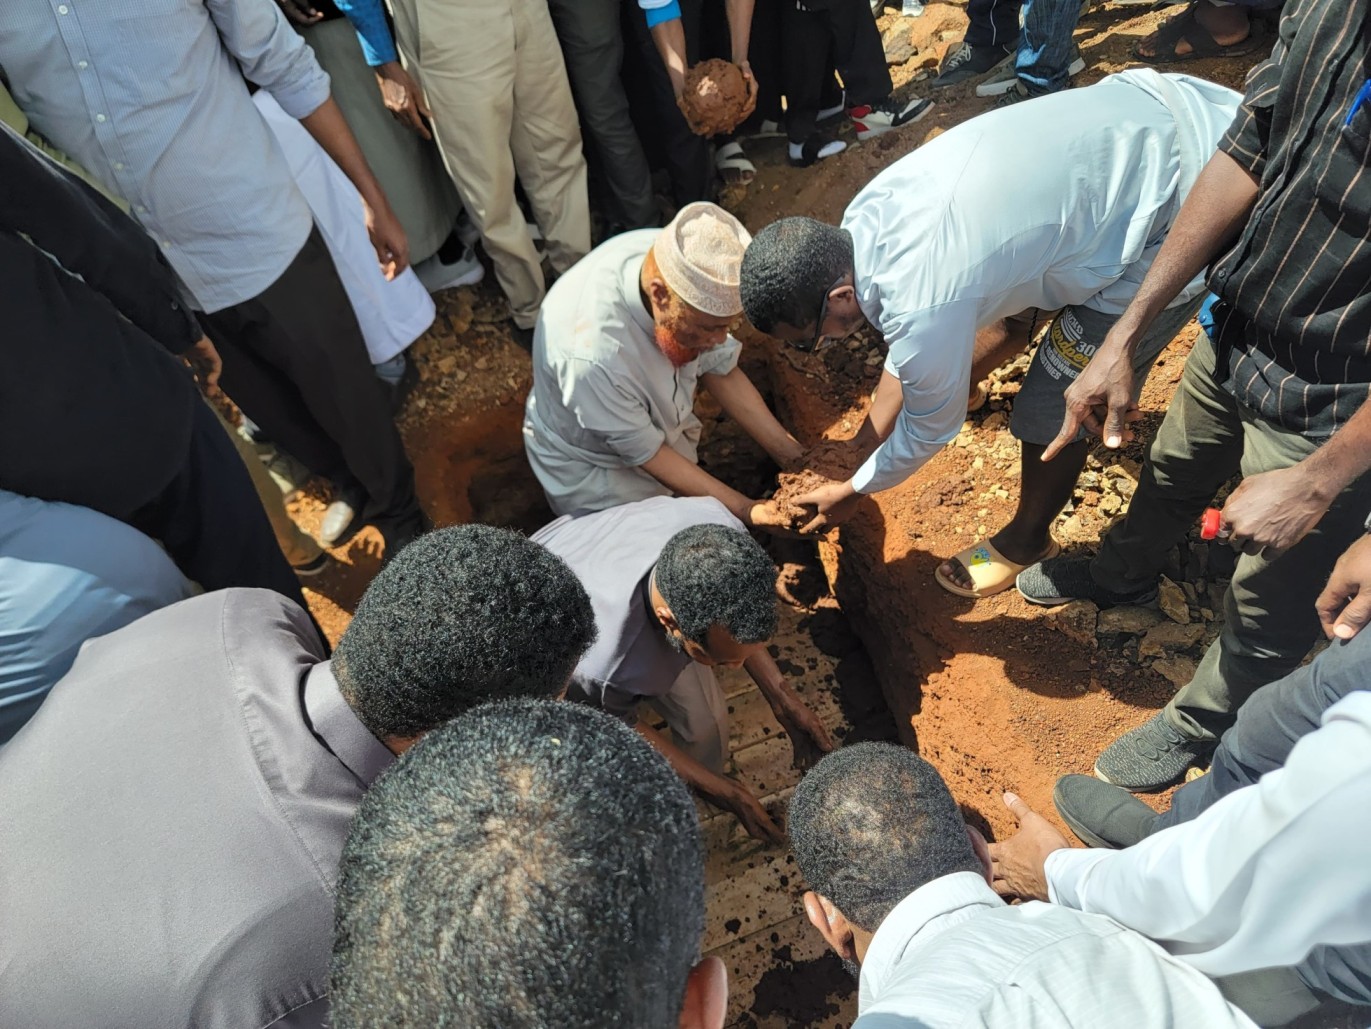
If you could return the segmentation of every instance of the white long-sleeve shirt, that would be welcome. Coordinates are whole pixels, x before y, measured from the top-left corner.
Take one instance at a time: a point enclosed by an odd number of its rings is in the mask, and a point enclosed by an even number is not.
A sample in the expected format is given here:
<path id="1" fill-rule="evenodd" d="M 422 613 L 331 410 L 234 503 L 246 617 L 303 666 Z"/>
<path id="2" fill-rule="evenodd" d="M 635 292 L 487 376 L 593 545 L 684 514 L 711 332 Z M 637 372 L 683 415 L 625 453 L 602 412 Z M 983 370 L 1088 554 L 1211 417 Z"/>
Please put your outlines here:
<path id="1" fill-rule="evenodd" d="M 957 872 L 930 882 L 901 901 L 876 930 L 861 968 L 857 1029 L 968 1029 L 974 1027 L 1049 1029 L 1126 1026 L 1130 1029 L 1251 1029 L 1253 1022 L 1226 1001 L 1210 980 L 1141 936 L 1106 918 L 1037 902 L 1007 906 L 977 873 Z"/>
<path id="2" fill-rule="evenodd" d="M 1169 952 L 1211 976 L 1299 964 L 1315 946 L 1347 946 L 1371 943 L 1371 692 L 1353 692 L 1323 713 L 1322 727 L 1296 743 L 1283 768 L 1268 773 L 1257 783 L 1222 798 L 1194 820 L 1165 829 L 1122 851 L 1065 849 L 1048 856 L 1046 869 L 1051 901 L 1080 910 L 1104 914 L 1160 942 Z"/>
<path id="3" fill-rule="evenodd" d="M 889 351 L 885 369 L 903 383 L 903 408 L 891 434 L 852 478 L 855 488 L 864 494 L 886 489 L 906 479 L 956 435 L 965 418 L 975 331 L 993 321 L 1034 308 L 1049 310 L 1077 304 L 1108 314 L 1121 313 L 1135 293 L 1194 179 L 1234 116 L 1240 97 L 1231 90 L 1202 80 L 1137 68 L 1094 84 L 965 121 L 891 166 L 870 182 L 848 206 L 842 223 L 854 240 L 856 294 L 864 315 L 883 334 Z M 1204 289 L 1198 277 L 1175 302 L 1184 302 Z"/>

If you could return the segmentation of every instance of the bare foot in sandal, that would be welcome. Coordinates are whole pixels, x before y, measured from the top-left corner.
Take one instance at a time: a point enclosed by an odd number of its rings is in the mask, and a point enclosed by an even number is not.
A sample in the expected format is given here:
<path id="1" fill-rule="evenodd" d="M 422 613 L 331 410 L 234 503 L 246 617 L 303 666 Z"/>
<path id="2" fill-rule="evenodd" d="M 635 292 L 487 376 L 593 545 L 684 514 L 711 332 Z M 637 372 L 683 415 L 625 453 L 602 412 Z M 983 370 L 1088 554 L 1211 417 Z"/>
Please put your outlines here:
<path id="1" fill-rule="evenodd" d="M 1014 539 L 1012 523 L 1005 530 L 945 561 L 939 566 L 936 576 L 943 587 L 964 596 L 988 597 L 1012 586 L 1019 571 L 1056 553 L 1060 548 L 1049 535 L 1047 542 Z"/>
<path id="2" fill-rule="evenodd" d="M 725 184 L 731 186 L 744 186 L 750 184 L 756 176 L 756 168 L 747 157 L 741 145 L 735 141 L 730 141 L 718 146 L 715 155 L 715 166 Z"/>
<path id="3" fill-rule="evenodd" d="M 1209 0 L 1197 0 L 1180 13 L 1163 23 L 1157 30 L 1139 43 L 1135 52 L 1140 59 L 1157 62 L 1191 59 L 1202 56 L 1218 56 L 1225 50 L 1243 43 L 1249 39 L 1251 27 L 1247 8 L 1237 5 L 1217 6 Z M 1197 48 L 1194 38 L 1203 44 Z"/>

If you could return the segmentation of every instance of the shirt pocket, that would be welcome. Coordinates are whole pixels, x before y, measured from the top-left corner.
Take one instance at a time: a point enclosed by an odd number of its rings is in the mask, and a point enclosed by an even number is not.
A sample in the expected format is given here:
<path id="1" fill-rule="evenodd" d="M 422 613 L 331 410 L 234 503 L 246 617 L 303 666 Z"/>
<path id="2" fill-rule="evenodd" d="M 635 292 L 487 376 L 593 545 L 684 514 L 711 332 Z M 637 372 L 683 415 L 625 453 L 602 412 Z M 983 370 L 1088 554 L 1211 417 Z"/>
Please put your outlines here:
<path id="1" fill-rule="evenodd" d="M 1320 203 L 1331 213 L 1336 210 L 1340 231 L 1365 238 L 1371 228 L 1371 158 L 1371 101 L 1361 104 L 1349 120 L 1339 111 L 1336 135 L 1331 141 L 1327 161 L 1316 181 L 1316 190 Z"/>

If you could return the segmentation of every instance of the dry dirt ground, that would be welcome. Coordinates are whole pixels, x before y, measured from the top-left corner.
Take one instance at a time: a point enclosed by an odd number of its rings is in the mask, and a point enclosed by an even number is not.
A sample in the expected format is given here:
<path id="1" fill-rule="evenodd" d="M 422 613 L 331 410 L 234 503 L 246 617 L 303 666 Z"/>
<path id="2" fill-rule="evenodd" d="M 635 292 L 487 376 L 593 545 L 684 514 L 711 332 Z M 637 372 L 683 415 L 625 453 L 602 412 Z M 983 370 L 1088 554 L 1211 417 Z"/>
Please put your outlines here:
<path id="1" fill-rule="evenodd" d="M 988 406 L 971 418 L 956 441 L 903 487 L 879 496 L 830 544 L 776 546 L 787 605 L 773 652 L 840 740 L 901 737 L 940 767 L 969 819 L 994 837 L 1011 830 L 999 796 L 1008 787 L 1049 815 L 1051 786 L 1062 773 L 1089 771 L 1100 748 L 1162 706 L 1218 629 L 1213 617 L 1232 558 L 1193 539 L 1176 550 L 1162 607 L 1098 613 L 1085 604 L 1054 614 L 1027 605 L 1012 591 L 978 604 L 946 594 L 932 580 L 937 564 L 1008 520 L 1017 494 L 1017 448 L 1005 425 L 1026 364 L 1025 359 L 996 373 Z M 400 419 L 424 505 L 438 525 L 475 520 L 533 530 L 550 516 L 523 457 L 519 424 L 530 375 L 528 356 L 512 341 L 497 288 L 486 284 L 443 294 L 436 324 L 411 350 L 423 377 Z M 763 847 L 745 837 L 730 819 L 701 806 L 710 852 L 706 949 L 725 958 L 731 977 L 730 1024 L 740 1026 L 846 1026 L 855 1018 L 855 987 L 801 915 L 802 884 L 785 847 Z M 967 85 L 937 93 L 937 107 L 925 120 L 802 171 L 786 166 L 781 140 L 749 144 L 758 180 L 721 199 L 754 230 L 783 215 L 804 213 L 835 222 L 851 196 L 879 170 L 945 129 L 990 107 Z M 812 358 L 783 351 L 753 334 L 747 336 L 747 366 L 787 422 L 807 445 L 854 432 L 880 368 L 881 349 L 867 337 Z M 755 687 L 735 677 L 727 683 L 733 717 L 735 771 L 779 814 L 799 775 L 789 766 L 789 749 Z M 1143 449 L 1138 446 L 1093 460 L 1072 505 L 1053 530 L 1066 549 L 1089 548 L 1131 497 Z M 891 70 L 901 95 L 920 94 L 944 50 L 961 38 L 966 22 L 963 5 L 933 0 L 920 19 L 902 19 L 891 9 L 880 18 L 890 51 L 910 54 Z M 1131 65 L 1130 49 L 1167 13 L 1105 3 L 1083 15 L 1076 36 L 1087 67 L 1077 86 Z M 339 567 L 309 584 L 310 606 L 336 640 L 378 564 L 378 539 L 369 529 L 337 554 Z M 700 406 L 708 429 L 703 461 L 722 477 L 756 493 L 775 487 L 775 470 L 705 399 Z M 1143 395 L 1145 440 L 1160 420 L 1197 329 L 1192 324 L 1161 358 Z M 1238 88 L 1255 57 L 1188 62 L 1182 69 Z M 291 504 L 302 525 L 317 529 L 322 498 L 310 493 Z M 1005 154 L 1005 189 L 1013 189 L 1013 154 Z"/>

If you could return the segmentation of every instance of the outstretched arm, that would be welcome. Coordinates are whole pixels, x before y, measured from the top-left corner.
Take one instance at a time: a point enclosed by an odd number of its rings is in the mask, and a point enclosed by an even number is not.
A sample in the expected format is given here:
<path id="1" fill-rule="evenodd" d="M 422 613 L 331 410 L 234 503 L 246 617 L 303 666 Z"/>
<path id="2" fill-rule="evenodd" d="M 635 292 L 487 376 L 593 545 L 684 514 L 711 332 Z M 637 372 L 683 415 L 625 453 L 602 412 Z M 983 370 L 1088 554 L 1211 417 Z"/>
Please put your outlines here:
<path id="1" fill-rule="evenodd" d="M 803 455 L 803 449 L 796 439 L 781 425 L 749 378 L 738 366 L 724 374 L 706 374 L 701 377 L 703 385 L 718 402 L 726 414 L 739 423 L 748 434 L 783 468 L 789 468 Z"/>
<path id="2" fill-rule="evenodd" d="M 688 755 L 655 729 L 640 719 L 635 728 L 669 763 L 686 784 L 711 803 L 734 814 L 751 837 L 768 843 L 784 843 L 784 835 L 754 795 L 737 781 L 713 772 Z"/>
<path id="3" fill-rule="evenodd" d="M 1045 452 L 1042 460 L 1049 460 L 1074 440 L 1080 427 L 1103 437 L 1107 447 L 1116 448 L 1127 442 L 1128 413 L 1132 407 L 1134 351 L 1154 320 L 1193 278 L 1230 245 L 1243 226 L 1257 197 L 1258 177 L 1221 150 L 1205 165 L 1132 302 L 1110 331 L 1088 365 L 1066 392 L 1066 414 L 1061 431 Z"/>
<path id="4" fill-rule="evenodd" d="M 802 770 L 811 767 L 822 755 L 833 750 L 833 743 L 821 721 L 788 684 L 775 661 L 766 650 L 762 650 L 745 662 L 745 667 L 772 709 L 777 721 L 789 736 L 793 751 L 795 768 Z"/>

